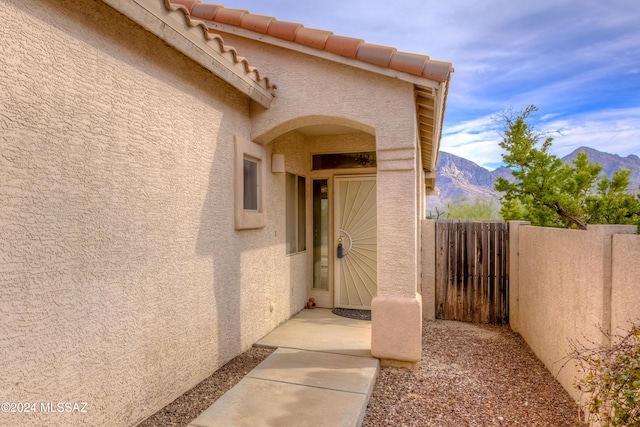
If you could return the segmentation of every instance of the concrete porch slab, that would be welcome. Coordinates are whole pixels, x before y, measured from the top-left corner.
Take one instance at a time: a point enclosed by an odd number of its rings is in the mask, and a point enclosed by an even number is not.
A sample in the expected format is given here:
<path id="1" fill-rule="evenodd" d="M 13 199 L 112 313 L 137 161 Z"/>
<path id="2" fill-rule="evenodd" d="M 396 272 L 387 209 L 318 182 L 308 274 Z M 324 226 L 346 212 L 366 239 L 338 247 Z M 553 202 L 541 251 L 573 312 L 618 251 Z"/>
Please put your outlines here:
<path id="1" fill-rule="evenodd" d="M 303 310 L 259 341 L 256 345 L 278 348 L 271 355 L 197 418 L 190 423 L 188 427 L 273 427 L 277 426 L 326 427 L 356 427 L 361 425 L 379 370 L 379 360 L 371 357 L 370 348 L 371 332 L 370 321 L 355 320 L 337 316 L 327 309 Z"/>
<path id="2" fill-rule="evenodd" d="M 368 399 L 367 395 L 299 385 L 251 378 L 244 378 L 231 390 L 224 395 L 187 427 L 261 427 L 265 426 L 334 427 L 340 426 L 351 427 L 360 425 L 366 409 Z"/>
<path id="3" fill-rule="evenodd" d="M 373 388 L 379 367 L 378 359 L 291 349 L 279 348 L 269 357 L 246 376 L 251 378 L 296 384 L 362 394 L 369 395 Z"/>
<path id="4" fill-rule="evenodd" d="M 371 357 L 371 321 L 351 319 L 335 315 L 328 309 L 305 309 L 254 344 L 257 346 L 277 348 L 281 347 L 366 357 Z"/>

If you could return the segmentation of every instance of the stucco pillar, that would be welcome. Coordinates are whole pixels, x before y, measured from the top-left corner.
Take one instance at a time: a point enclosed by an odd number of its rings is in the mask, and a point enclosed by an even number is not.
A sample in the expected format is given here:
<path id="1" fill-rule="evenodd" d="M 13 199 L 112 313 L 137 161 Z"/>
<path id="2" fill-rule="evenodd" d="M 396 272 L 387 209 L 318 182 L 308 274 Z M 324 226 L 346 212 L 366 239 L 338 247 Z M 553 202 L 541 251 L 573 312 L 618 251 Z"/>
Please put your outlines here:
<path id="1" fill-rule="evenodd" d="M 509 239 L 509 263 L 508 267 L 509 287 L 509 323 L 512 331 L 519 332 L 519 272 L 519 247 L 520 241 L 519 237 L 520 227 L 530 225 L 530 222 L 522 221 L 508 221 Z"/>
<path id="2" fill-rule="evenodd" d="M 421 285 L 421 289 L 423 308 L 423 320 L 435 320 L 435 307 L 436 285 L 435 281 L 436 267 L 435 261 L 436 251 L 436 239 L 435 220 L 422 220 L 422 233 L 421 264 L 422 268 Z"/>
<path id="3" fill-rule="evenodd" d="M 418 292 L 418 278 L 420 270 L 420 226 L 418 198 L 418 182 L 416 170 L 416 148 L 392 149 L 377 150 L 378 171 L 377 176 L 378 247 L 378 288 L 377 295 L 372 302 L 372 355 L 381 359 L 383 365 L 414 367 L 419 363 L 421 356 L 422 306 L 421 296 Z"/>
<path id="4" fill-rule="evenodd" d="M 603 292 L 602 310 L 600 323 L 602 330 L 608 332 L 602 335 L 601 345 L 606 348 L 611 344 L 612 320 L 612 249 L 613 235 L 618 234 L 633 234 L 637 233 L 637 227 L 634 225 L 593 225 L 589 224 L 587 227 L 587 232 L 597 234 L 602 237 L 602 266 L 603 276 L 602 278 Z"/>

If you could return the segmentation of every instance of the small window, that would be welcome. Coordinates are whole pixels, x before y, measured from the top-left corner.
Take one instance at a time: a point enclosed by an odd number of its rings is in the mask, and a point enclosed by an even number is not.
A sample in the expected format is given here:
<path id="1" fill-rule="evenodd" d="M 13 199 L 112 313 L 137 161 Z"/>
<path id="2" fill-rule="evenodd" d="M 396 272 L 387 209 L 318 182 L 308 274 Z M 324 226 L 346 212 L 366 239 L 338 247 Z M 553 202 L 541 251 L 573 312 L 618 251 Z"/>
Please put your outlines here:
<path id="1" fill-rule="evenodd" d="M 265 151 L 263 147 L 236 135 L 235 139 L 234 168 L 234 212 L 235 226 L 236 230 L 262 228 L 266 226 L 265 205 L 265 193 L 264 184 L 266 180 L 266 170 L 264 165 Z"/>
<path id="2" fill-rule="evenodd" d="M 306 250 L 306 181 L 304 177 L 295 175 L 287 172 L 286 177 L 286 254 L 293 254 Z"/>
<path id="3" fill-rule="evenodd" d="M 258 211 L 258 162 L 245 158 L 243 161 L 243 206 L 244 210 Z"/>
<path id="4" fill-rule="evenodd" d="M 338 153 L 312 155 L 312 169 L 315 170 L 336 169 L 347 168 L 357 168 L 376 167 L 376 151 L 370 151 L 368 152 Z"/>

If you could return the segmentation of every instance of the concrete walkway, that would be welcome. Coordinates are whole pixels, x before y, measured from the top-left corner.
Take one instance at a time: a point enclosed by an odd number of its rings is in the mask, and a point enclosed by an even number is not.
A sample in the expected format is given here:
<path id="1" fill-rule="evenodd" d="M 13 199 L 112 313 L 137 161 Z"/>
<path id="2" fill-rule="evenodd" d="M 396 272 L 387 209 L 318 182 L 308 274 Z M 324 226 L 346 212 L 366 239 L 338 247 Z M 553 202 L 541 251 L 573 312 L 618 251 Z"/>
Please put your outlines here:
<path id="1" fill-rule="evenodd" d="M 328 309 L 305 309 L 256 343 L 257 346 L 278 348 L 271 355 L 197 418 L 190 423 L 188 427 L 275 426 L 343 427 L 360 426 L 379 370 L 379 361 L 370 355 L 371 325 L 369 321 L 349 319 L 335 315 Z"/>

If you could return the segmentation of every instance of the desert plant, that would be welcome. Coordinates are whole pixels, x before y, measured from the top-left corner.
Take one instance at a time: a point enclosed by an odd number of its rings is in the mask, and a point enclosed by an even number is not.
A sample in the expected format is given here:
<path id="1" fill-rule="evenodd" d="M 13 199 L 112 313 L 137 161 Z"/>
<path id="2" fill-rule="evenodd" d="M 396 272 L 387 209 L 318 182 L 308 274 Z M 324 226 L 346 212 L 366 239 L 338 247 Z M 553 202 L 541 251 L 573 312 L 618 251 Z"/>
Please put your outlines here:
<path id="1" fill-rule="evenodd" d="M 590 421 L 606 427 L 640 426 L 640 325 L 634 325 L 626 335 L 612 338 L 613 343 L 611 346 L 592 348 L 574 346 L 573 358 L 586 375 L 573 385 L 588 397 L 586 408 L 590 414 Z"/>

